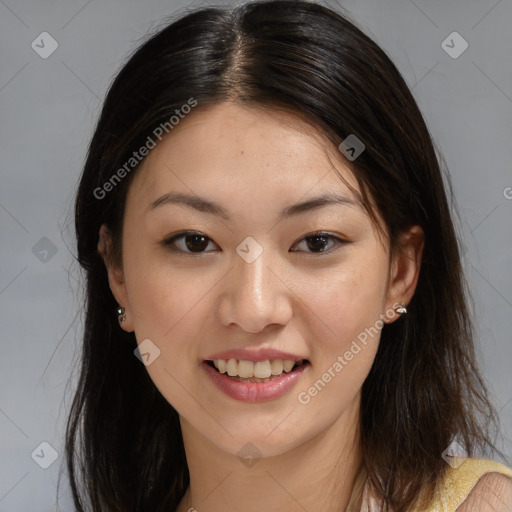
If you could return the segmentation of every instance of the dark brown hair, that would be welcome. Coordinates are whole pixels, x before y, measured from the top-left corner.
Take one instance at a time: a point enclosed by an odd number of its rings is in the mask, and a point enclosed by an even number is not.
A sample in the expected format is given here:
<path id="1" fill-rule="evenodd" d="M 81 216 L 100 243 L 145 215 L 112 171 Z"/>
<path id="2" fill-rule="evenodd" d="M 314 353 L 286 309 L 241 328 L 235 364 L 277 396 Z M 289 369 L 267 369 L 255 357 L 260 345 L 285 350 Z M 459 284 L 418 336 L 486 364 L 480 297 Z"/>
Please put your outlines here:
<path id="1" fill-rule="evenodd" d="M 366 150 L 351 165 L 369 213 L 371 198 L 385 222 L 392 246 L 402 230 L 416 223 L 425 231 L 425 246 L 418 285 L 405 317 L 383 328 L 377 355 L 362 389 L 361 422 L 363 464 L 370 481 L 383 500 L 383 510 L 407 511 L 422 491 L 428 497 L 449 466 L 440 455 L 455 436 L 471 457 L 479 450 L 493 449 L 489 426 L 498 422 L 476 362 L 471 322 L 458 245 L 450 210 L 448 177 L 443 174 L 431 136 L 411 92 L 387 54 L 347 17 L 319 4 L 305 1 L 276 0 L 243 4 L 234 8 L 207 7 L 187 14 L 160 29 L 135 51 L 111 84 L 91 142 L 76 197 L 75 214 L 78 260 L 86 273 L 86 313 L 80 376 L 67 426 L 66 443 L 67 464 L 76 510 L 109 511 L 174 511 L 188 486 L 189 476 L 177 411 L 161 395 L 132 351 L 137 347 L 135 335 L 119 329 L 116 313 L 117 304 L 109 288 L 105 265 L 97 250 L 99 227 L 106 222 L 113 236 L 116 261 L 121 262 L 122 221 L 127 191 L 137 166 L 99 199 L 97 192 L 161 124 L 191 99 L 198 101 L 195 109 L 229 100 L 260 108 L 284 108 L 305 117 L 336 147 L 351 133 L 364 142 Z"/>

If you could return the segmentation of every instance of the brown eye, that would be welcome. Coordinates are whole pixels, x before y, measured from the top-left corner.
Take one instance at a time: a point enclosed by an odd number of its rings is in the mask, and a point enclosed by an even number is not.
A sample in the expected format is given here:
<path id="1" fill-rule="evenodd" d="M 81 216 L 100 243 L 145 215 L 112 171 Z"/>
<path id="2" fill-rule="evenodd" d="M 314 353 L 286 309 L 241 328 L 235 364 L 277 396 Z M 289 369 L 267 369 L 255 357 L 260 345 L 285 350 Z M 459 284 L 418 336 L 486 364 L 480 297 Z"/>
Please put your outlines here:
<path id="1" fill-rule="evenodd" d="M 319 232 L 305 237 L 300 241 L 301 243 L 306 242 L 306 247 L 313 249 L 305 252 L 320 253 L 324 253 L 331 252 L 331 249 L 324 248 L 328 245 L 329 240 L 334 242 L 334 246 L 347 243 L 349 242 L 329 233 Z M 293 252 L 298 252 L 294 250 Z"/>
<path id="2" fill-rule="evenodd" d="M 189 231 L 183 232 L 163 241 L 162 244 L 173 252 L 184 255 L 197 256 L 210 252 L 205 250 L 211 242 L 216 246 L 210 238 L 200 232 Z M 314 254 L 331 253 L 337 245 L 346 244 L 350 242 L 332 234 L 323 232 L 317 232 L 302 238 L 299 243 L 305 243 L 306 250 L 300 251 L 291 248 L 290 252 L 308 252 Z M 329 241 L 333 244 L 328 249 Z"/>
<path id="3" fill-rule="evenodd" d="M 174 252 L 179 252 L 191 254 L 202 254 L 211 240 L 206 236 L 197 232 L 184 232 L 167 239 L 163 243 L 163 245 L 170 248 Z M 176 243 L 180 240 L 179 244 Z"/>

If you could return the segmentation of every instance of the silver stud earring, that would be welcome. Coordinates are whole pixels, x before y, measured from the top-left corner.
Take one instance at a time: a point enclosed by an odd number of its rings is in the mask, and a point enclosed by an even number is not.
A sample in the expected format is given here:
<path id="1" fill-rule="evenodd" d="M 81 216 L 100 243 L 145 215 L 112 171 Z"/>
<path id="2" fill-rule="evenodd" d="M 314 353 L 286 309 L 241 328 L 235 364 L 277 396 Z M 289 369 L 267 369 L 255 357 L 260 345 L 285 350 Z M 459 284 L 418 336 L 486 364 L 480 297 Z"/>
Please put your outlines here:
<path id="1" fill-rule="evenodd" d="M 407 310 L 406 306 L 402 303 L 400 303 L 395 310 L 395 312 L 401 315 L 407 313 Z"/>
<path id="2" fill-rule="evenodd" d="M 117 309 L 118 319 L 120 323 L 121 323 L 125 321 L 126 319 L 125 307 L 120 307 Z"/>

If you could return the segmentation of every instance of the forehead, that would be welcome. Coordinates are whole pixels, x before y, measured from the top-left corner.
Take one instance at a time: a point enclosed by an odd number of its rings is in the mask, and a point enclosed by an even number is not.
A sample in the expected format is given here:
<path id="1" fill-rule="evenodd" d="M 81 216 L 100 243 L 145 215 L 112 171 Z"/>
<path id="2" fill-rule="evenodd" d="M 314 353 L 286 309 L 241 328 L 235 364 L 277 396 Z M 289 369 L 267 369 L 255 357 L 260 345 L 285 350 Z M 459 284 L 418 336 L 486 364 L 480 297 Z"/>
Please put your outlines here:
<path id="1" fill-rule="evenodd" d="M 205 107 L 199 107 L 186 116 L 149 152 L 133 180 L 128 193 L 128 202 L 147 201 L 172 189 L 190 193 L 235 199 L 234 194 L 238 193 L 245 200 L 255 199 L 275 193 L 275 199 L 284 196 L 293 201 L 315 190 L 339 192 L 357 201 L 353 193 L 343 180 L 358 192 L 358 186 L 352 171 L 335 146 L 312 124 L 292 112 L 249 107 L 231 103 L 223 103 Z"/>

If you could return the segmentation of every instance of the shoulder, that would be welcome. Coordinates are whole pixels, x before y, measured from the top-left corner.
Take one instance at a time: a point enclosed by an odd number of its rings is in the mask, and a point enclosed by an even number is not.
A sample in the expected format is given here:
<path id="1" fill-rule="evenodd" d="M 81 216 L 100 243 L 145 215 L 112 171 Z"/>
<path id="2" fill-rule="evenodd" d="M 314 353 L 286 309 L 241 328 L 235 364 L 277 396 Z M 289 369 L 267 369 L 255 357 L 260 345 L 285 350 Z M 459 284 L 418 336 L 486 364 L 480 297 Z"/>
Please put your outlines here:
<path id="1" fill-rule="evenodd" d="M 512 477 L 496 472 L 489 472 L 480 477 L 467 497 L 457 509 L 457 512 L 512 512 Z"/>

